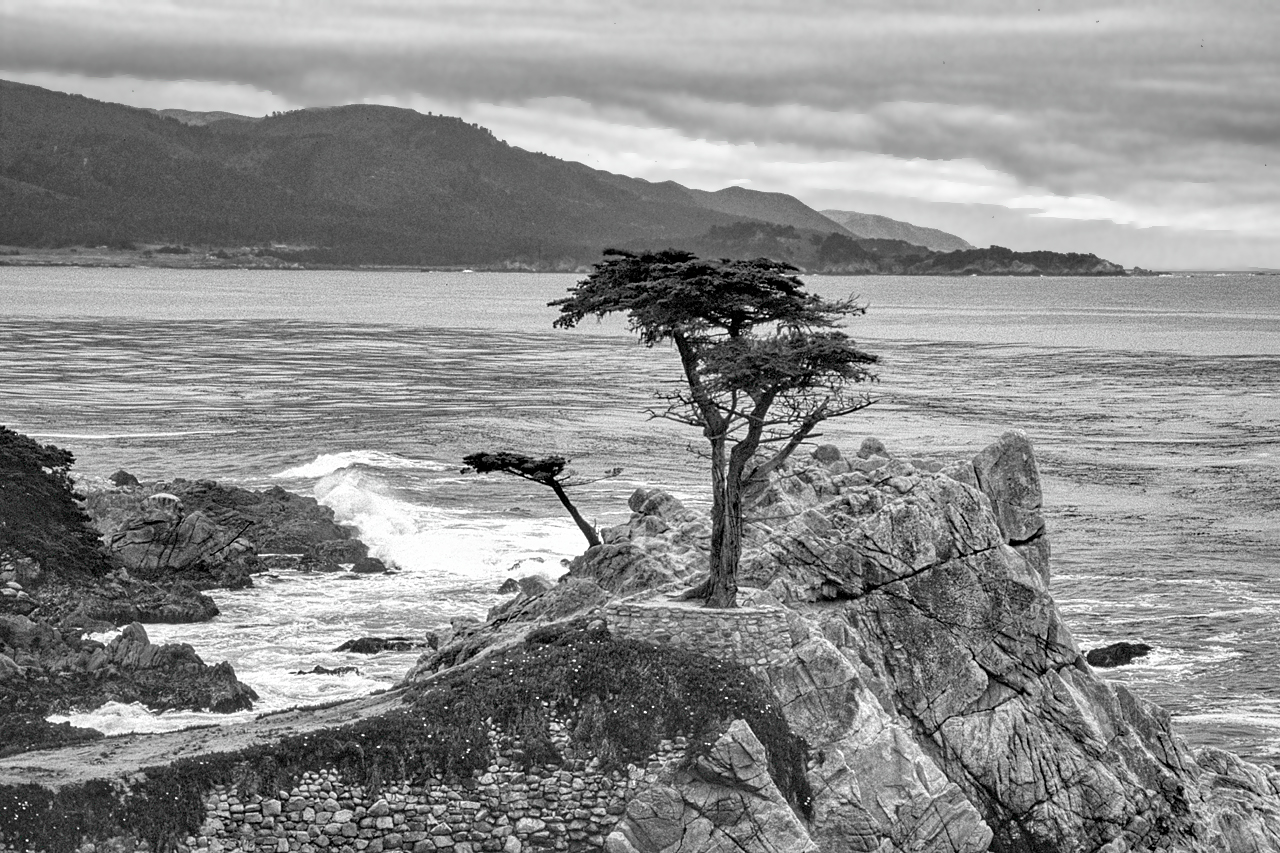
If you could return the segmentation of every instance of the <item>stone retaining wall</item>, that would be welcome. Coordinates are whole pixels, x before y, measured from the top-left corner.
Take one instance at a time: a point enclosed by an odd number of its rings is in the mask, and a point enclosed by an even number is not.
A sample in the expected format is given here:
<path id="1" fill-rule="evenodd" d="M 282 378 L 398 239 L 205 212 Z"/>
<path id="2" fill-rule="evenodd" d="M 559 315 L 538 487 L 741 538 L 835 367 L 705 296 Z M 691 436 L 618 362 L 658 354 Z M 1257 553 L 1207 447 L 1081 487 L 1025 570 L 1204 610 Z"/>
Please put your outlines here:
<path id="1" fill-rule="evenodd" d="M 598 851 L 625 810 L 627 801 L 640 786 L 651 784 L 662 766 L 683 756 L 685 740 L 664 741 L 646 766 L 602 772 L 597 758 L 590 758 L 570 747 L 568 734 L 560 724 L 552 723 L 552 739 L 565 759 L 559 764 L 523 768 L 518 745 L 492 734 L 495 758 L 487 768 L 464 779 L 430 778 L 420 785 L 398 780 L 376 791 L 345 782 L 335 769 L 305 774 L 292 790 L 271 795 L 247 795 L 221 785 L 209 795 L 206 821 L 197 836 L 188 837 L 179 849 L 212 852 L 237 850 L 267 853 L 376 853 L 399 850 L 408 853 L 527 853 L 531 851 Z"/>
<path id="2" fill-rule="evenodd" d="M 709 609 L 697 605 L 649 599 L 649 600 L 614 602 L 605 607 L 604 616 L 614 636 L 660 644 L 669 643 L 698 653 L 733 661 L 748 666 L 764 666 L 783 662 L 789 657 L 792 644 L 786 609 L 780 606 L 744 606 L 729 610 Z"/>

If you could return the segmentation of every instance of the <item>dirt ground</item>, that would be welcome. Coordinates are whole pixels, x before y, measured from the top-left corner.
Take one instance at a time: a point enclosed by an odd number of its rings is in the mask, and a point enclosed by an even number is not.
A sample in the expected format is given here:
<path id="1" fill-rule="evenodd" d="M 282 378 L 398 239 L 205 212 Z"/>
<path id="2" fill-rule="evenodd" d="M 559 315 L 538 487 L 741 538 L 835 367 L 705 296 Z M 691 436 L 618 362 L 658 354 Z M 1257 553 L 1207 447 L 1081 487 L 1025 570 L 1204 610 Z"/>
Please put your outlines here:
<path id="1" fill-rule="evenodd" d="M 29 752 L 0 759 L 0 784 L 38 784 L 51 790 L 96 779 L 108 779 L 127 776 L 147 767 L 167 764 L 182 758 L 235 751 L 252 746 L 274 742 L 288 736 L 318 729 L 340 726 L 389 711 L 401 704 L 403 693 L 393 689 L 385 693 L 315 710 L 302 709 L 269 715 L 247 723 L 205 727 L 169 733 L 120 735 L 77 746 Z"/>

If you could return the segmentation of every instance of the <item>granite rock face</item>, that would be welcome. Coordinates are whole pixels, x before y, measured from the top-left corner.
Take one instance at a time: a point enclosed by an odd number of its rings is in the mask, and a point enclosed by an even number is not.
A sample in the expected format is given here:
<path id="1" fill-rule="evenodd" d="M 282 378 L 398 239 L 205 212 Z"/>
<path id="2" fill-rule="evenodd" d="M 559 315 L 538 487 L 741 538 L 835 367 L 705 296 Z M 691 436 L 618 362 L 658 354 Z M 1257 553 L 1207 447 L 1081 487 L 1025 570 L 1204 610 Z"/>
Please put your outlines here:
<path id="1" fill-rule="evenodd" d="M 656 782 L 640 791 L 629 803 L 625 815 L 605 841 L 606 853 L 818 853 L 820 848 L 809 835 L 800 817 L 791 809 L 769 774 L 765 749 L 745 721 L 735 720 L 704 756 L 697 757 L 688 769 L 668 769 Z"/>
<path id="2" fill-rule="evenodd" d="M 344 564 L 357 566 L 361 572 L 384 572 L 387 566 L 368 557 L 368 550 L 349 530 L 335 522 L 332 510 L 311 498 L 290 493 L 278 487 L 256 492 L 205 480 L 178 479 L 90 493 L 85 505 L 110 554 L 135 576 L 161 581 L 181 581 L 202 590 L 214 587 L 237 588 L 251 585 L 250 575 L 266 568 L 260 555 L 292 555 L 287 564 L 318 570 L 339 570 Z"/>
<path id="3" fill-rule="evenodd" d="M 823 851 L 1063 851 L 1280 851 L 1280 775 L 1213 749 L 1193 753 L 1175 733 L 1168 713 L 1096 675 L 1074 642 L 1048 591 L 1049 557 L 1034 453 L 1024 434 L 1008 433 L 970 462 L 944 464 L 891 457 L 875 442 L 849 460 L 824 448 L 816 460 L 795 464 L 767 487 L 750 510 L 740 585 L 767 591 L 791 625 L 788 655 L 757 668 L 781 698 L 789 724 L 812 748 L 813 819 L 802 821 L 807 840 Z M 649 492 L 636 495 L 631 521 L 602 533 L 606 544 L 575 560 L 571 572 L 639 598 L 677 590 L 697 580 L 701 540 L 680 535 L 698 522 L 682 513 L 675 525 L 662 516 L 671 499 Z M 633 850 L 673 850 L 674 831 L 641 833 L 658 818 L 647 817 L 627 839 Z M 656 811 L 694 831 L 678 800 L 669 793 L 653 795 Z M 622 553 L 633 554 L 640 580 L 617 570 Z M 751 849 L 800 843 L 785 834 Z"/>
<path id="4" fill-rule="evenodd" d="M 226 562 L 250 551 L 249 546 L 241 541 L 239 532 L 220 527 L 199 511 L 184 515 L 169 506 L 153 505 L 126 519 L 106 540 L 106 549 L 132 571 L 151 573 L 161 570 L 181 571 L 205 563 Z"/>
<path id="5" fill-rule="evenodd" d="M 135 621 L 107 644 L 84 638 L 76 630 L 62 631 L 44 623 L 15 615 L 0 615 L 0 654 L 8 664 L 0 666 L 0 715 L 17 714 L 41 717 L 56 712 L 97 707 L 109 701 L 143 704 L 155 711 L 182 709 L 227 712 L 251 709 L 258 695 L 237 679 L 228 663 L 207 666 L 189 644 L 151 644 L 144 627 Z"/>

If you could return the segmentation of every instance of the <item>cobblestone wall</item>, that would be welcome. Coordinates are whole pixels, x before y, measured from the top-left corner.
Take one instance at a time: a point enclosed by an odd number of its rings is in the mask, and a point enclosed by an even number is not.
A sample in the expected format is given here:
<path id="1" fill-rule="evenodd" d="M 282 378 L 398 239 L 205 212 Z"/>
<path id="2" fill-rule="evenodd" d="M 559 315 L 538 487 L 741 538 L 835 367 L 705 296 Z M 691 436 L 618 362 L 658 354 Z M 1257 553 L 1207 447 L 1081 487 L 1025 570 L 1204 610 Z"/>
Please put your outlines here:
<path id="1" fill-rule="evenodd" d="M 211 852 L 239 850 L 261 853 L 380 853 L 384 851 L 470 853 L 527 853 L 531 851 L 599 851 L 637 788 L 652 781 L 663 764 L 680 759 L 686 745 L 683 739 L 664 741 L 646 766 L 602 773 L 597 759 L 574 753 L 565 730 L 553 722 L 553 740 L 565 758 L 561 764 L 522 768 L 517 747 L 494 736 L 494 763 L 464 779 L 429 778 L 423 785 L 397 781 L 375 791 L 345 782 L 335 769 L 306 774 L 291 791 L 247 796 L 227 787 L 216 788 L 209 796 L 207 818 L 198 835 L 187 838 L 180 849 Z"/>
<path id="2" fill-rule="evenodd" d="M 788 659 L 791 646 L 791 638 L 785 608 L 778 606 L 746 606 L 728 610 L 710 610 L 693 604 L 647 601 L 612 603 L 605 608 L 605 618 L 612 633 L 616 636 L 659 644 L 668 643 L 710 656 L 734 661 L 749 666 L 763 666 Z"/>

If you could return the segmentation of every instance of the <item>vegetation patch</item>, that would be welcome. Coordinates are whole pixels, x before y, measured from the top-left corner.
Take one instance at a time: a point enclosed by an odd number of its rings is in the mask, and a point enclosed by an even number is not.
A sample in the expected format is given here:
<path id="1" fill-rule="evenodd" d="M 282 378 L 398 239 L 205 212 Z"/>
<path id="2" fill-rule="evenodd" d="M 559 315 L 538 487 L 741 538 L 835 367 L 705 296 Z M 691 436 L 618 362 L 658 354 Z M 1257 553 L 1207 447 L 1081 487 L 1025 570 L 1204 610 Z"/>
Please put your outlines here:
<path id="1" fill-rule="evenodd" d="M 581 621 L 568 627 L 535 631 L 525 644 L 445 675 L 411 694 L 402 709 L 343 727 L 293 736 L 273 745 L 179 761 L 135 776 L 127 797 L 100 782 L 54 793 L 34 786 L 0 787 L 0 820 L 4 841 L 60 853 L 71 853 L 83 837 L 134 836 L 163 850 L 196 831 L 204 817 L 204 799 L 215 784 L 231 784 L 243 794 L 273 796 L 294 786 L 305 771 L 334 767 L 351 782 L 376 790 L 386 781 L 405 780 L 420 784 L 433 775 L 467 779 L 492 761 L 489 731 L 495 726 L 521 746 L 515 757 L 530 767 L 563 759 L 551 739 L 551 720 L 567 721 L 573 746 L 600 757 L 605 769 L 645 760 L 663 739 L 684 735 L 690 742 L 686 762 L 707 751 L 733 718 L 745 719 L 765 746 L 771 774 L 786 798 L 808 815 L 812 795 L 806 779 L 807 744 L 790 731 L 774 693 L 746 668 L 676 648 L 614 638 L 604 628 L 588 629 Z"/>
<path id="2" fill-rule="evenodd" d="M 52 445 L 42 445 L 24 435 L 0 426 L 0 557 L 6 553 L 29 556 L 45 567 L 55 567 L 61 572 L 101 575 L 110 568 L 107 559 L 100 551 L 97 531 L 93 529 L 89 518 L 79 506 L 70 473 L 74 458 L 70 452 Z"/>

